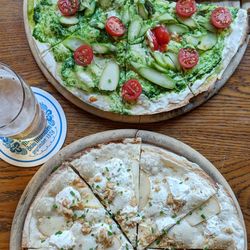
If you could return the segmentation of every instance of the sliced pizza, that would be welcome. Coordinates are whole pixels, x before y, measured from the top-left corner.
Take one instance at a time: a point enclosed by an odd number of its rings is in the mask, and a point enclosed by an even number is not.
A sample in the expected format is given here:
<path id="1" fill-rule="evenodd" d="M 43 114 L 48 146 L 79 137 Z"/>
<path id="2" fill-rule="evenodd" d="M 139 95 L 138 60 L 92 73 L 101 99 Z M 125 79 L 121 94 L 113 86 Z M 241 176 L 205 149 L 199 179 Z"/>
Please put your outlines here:
<path id="1" fill-rule="evenodd" d="M 125 250 L 133 248 L 109 214 L 92 192 L 86 183 L 69 167 L 63 166 L 51 175 L 39 192 L 32 204 L 26 218 L 23 233 L 22 248 L 39 249 L 63 250 L 76 249 L 90 249 Z"/>
<path id="2" fill-rule="evenodd" d="M 197 165 L 188 161 L 188 160 L 172 153 L 154 146 L 142 145 L 142 150 L 140 166 L 141 167 L 140 182 L 140 211 L 142 220 L 139 224 L 138 235 L 138 249 L 143 249 L 152 243 L 174 225 L 179 223 L 181 219 L 196 208 L 200 206 L 216 193 L 216 186 L 212 179 Z"/>
<path id="3" fill-rule="evenodd" d="M 100 145 L 96 147 L 85 150 L 85 151 L 81 157 L 71 162 L 71 164 L 79 173 L 82 177 L 91 187 L 93 191 L 100 199 L 103 204 L 113 215 L 116 221 L 120 224 L 121 228 L 125 233 L 132 244 L 136 247 L 137 229 L 137 223 L 139 219 L 138 211 L 139 183 L 139 166 L 141 143 L 141 139 L 126 139 L 120 142 L 116 142 Z"/>
<path id="4" fill-rule="evenodd" d="M 239 215 L 232 199 L 225 189 L 220 185 L 218 185 L 218 192 L 200 207 L 191 212 L 176 225 L 169 230 L 163 237 L 155 242 L 151 247 L 154 248 L 195 249 L 214 249 L 237 250 L 244 249 L 244 231 L 241 223 L 239 219 Z"/>

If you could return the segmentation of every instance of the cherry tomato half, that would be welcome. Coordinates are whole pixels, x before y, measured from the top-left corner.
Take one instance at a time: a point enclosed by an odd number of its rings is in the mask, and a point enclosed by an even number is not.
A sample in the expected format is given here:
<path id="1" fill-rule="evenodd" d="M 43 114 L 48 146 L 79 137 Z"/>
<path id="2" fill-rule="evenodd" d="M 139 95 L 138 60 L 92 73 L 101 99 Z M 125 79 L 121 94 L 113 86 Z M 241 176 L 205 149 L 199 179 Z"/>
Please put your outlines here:
<path id="1" fill-rule="evenodd" d="M 77 64 L 81 66 L 86 66 L 90 64 L 91 64 L 92 61 L 94 56 L 93 51 L 93 49 L 88 45 L 83 45 L 81 46 L 75 50 L 74 55 L 74 59 L 76 63 Z"/>
<path id="2" fill-rule="evenodd" d="M 122 86 L 122 97 L 125 101 L 130 102 L 134 101 L 138 99 L 142 92 L 142 87 L 140 83 L 136 79 L 132 79 L 128 81 Z"/>
<path id="3" fill-rule="evenodd" d="M 178 55 L 178 59 L 181 66 L 185 69 L 190 69 L 197 65 L 199 60 L 199 56 L 198 52 L 194 49 L 190 48 L 181 48 Z"/>
<path id="4" fill-rule="evenodd" d="M 105 27 L 108 34 L 112 36 L 119 37 L 124 35 L 126 29 L 125 26 L 120 19 L 114 16 L 110 16 L 112 17 L 109 17 L 106 23 Z"/>
<path id="5" fill-rule="evenodd" d="M 211 22 L 213 25 L 214 26 L 219 29 L 224 29 L 229 27 L 232 22 L 232 16 L 230 12 L 227 8 L 222 7 L 218 7 L 212 12 L 211 17 Z"/>
<path id="6" fill-rule="evenodd" d="M 196 4 L 195 0 L 178 0 L 176 4 L 176 13 L 181 17 L 185 18 L 190 17 L 196 12 L 197 8 L 196 9 Z"/>
<path id="7" fill-rule="evenodd" d="M 156 38 L 159 45 L 166 45 L 168 44 L 170 40 L 170 36 L 166 28 L 164 27 L 166 26 L 161 25 L 154 28 L 152 31 L 154 34 Z"/>
<path id="8" fill-rule="evenodd" d="M 77 0 L 58 0 L 58 7 L 63 15 L 66 16 L 71 16 L 76 14 L 76 13 L 79 9 L 79 1 Z"/>
<path id="9" fill-rule="evenodd" d="M 147 34 L 147 40 L 150 47 L 153 51 L 159 50 L 159 45 L 155 35 L 151 30 L 148 30 L 146 36 Z"/>

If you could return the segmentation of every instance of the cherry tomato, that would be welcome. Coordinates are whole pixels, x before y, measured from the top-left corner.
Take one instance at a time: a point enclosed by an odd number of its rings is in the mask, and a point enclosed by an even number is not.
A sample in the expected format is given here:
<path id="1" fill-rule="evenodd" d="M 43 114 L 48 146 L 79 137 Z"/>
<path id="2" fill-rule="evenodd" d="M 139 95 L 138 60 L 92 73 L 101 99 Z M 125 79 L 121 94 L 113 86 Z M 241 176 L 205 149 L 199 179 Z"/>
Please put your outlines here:
<path id="1" fill-rule="evenodd" d="M 167 49 L 167 44 L 162 44 L 164 45 L 159 45 L 159 51 L 161 52 L 165 52 Z"/>
<path id="2" fill-rule="evenodd" d="M 132 79 L 128 81 L 122 86 L 122 96 L 125 101 L 130 102 L 134 101 L 138 99 L 142 92 L 142 87 L 140 83 L 136 79 Z"/>
<path id="3" fill-rule="evenodd" d="M 176 13 L 181 17 L 185 18 L 190 17 L 196 12 L 197 8 L 196 9 L 196 4 L 195 0 L 178 0 L 176 4 Z"/>
<path id="4" fill-rule="evenodd" d="M 77 0 L 58 0 L 58 7 L 63 15 L 66 16 L 71 16 L 76 14 L 76 13 L 79 9 L 79 1 Z"/>
<path id="5" fill-rule="evenodd" d="M 86 66 L 90 64 L 91 64 L 92 61 L 94 56 L 93 51 L 93 49 L 88 45 L 83 45 L 81 46 L 75 50 L 74 55 L 74 59 L 76 63 L 77 64 L 81 66 Z"/>
<path id="6" fill-rule="evenodd" d="M 126 29 L 125 26 L 120 19 L 114 16 L 110 16 L 112 17 L 109 17 L 106 23 L 105 27 L 108 34 L 112 36 L 119 37 L 124 35 Z"/>
<path id="7" fill-rule="evenodd" d="M 164 27 L 166 26 L 161 25 L 156 27 L 151 31 L 154 33 L 154 34 L 156 38 L 159 45 L 164 45 L 168 44 L 170 40 L 170 36 L 166 28 Z"/>
<path id="8" fill-rule="evenodd" d="M 222 7 L 218 7 L 212 12 L 211 17 L 211 22 L 213 25 L 214 26 L 219 29 L 224 29 L 229 27 L 232 22 L 232 16 L 230 12 L 227 8 Z"/>
<path id="9" fill-rule="evenodd" d="M 178 59 L 181 66 L 185 69 L 190 69 L 197 65 L 199 60 L 199 56 L 198 52 L 194 49 L 190 48 L 181 48 L 178 55 Z"/>
<path id="10" fill-rule="evenodd" d="M 150 47 L 153 51 L 159 50 L 159 45 L 155 35 L 151 30 L 148 30 L 147 33 L 147 40 Z"/>

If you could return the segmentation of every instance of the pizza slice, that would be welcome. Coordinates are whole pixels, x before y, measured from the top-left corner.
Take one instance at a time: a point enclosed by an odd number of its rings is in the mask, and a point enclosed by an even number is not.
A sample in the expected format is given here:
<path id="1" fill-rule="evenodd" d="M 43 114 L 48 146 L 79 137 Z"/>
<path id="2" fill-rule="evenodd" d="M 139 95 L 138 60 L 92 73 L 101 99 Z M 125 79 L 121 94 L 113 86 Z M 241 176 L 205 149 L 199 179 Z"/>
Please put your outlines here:
<path id="1" fill-rule="evenodd" d="M 133 249 L 117 225 L 92 192 L 86 183 L 69 167 L 64 166 L 59 168 L 56 172 L 51 175 L 36 197 L 30 208 L 26 218 L 23 232 L 22 247 L 33 249 L 51 249 L 55 250 L 68 249 L 93 249 L 122 250 Z"/>
<path id="2" fill-rule="evenodd" d="M 180 10 L 182 6 L 181 0 L 177 3 L 165 1 L 146 1 L 143 3 L 140 1 L 136 1 L 137 8 L 135 13 L 131 19 L 128 29 L 128 41 L 129 53 L 127 53 L 127 67 L 133 72 L 134 79 L 138 81 L 142 88 L 141 95 L 136 95 L 133 103 L 131 104 L 129 112 L 133 115 L 140 114 L 152 114 L 175 109 L 184 106 L 189 103 L 190 99 L 202 92 L 207 91 L 213 88 L 216 81 L 221 78 L 223 73 L 245 39 L 247 28 L 247 14 L 245 10 L 232 7 L 224 8 L 213 5 L 196 4 L 195 1 L 190 1 L 190 5 L 193 5 L 194 12 L 184 18 Z M 219 23 L 224 20 L 215 20 L 216 13 L 220 13 L 221 10 L 229 20 L 222 28 Z"/>
<path id="3" fill-rule="evenodd" d="M 171 228 L 163 237 L 155 242 L 151 247 L 156 248 L 193 249 L 220 249 L 231 250 L 229 249 L 239 250 L 244 249 L 244 230 L 239 218 L 239 215 L 232 199 L 225 189 L 220 185 L 218 185 L 218 192 L 200 207 L 194 210 L 180 221 L 180 223 Z"/>
<path id="4" fill-rule="evenodd" d="M 196 208 L 200 206 L 216 193 L 216 188 L 215 184 L 209 176 L 197 165 L 188 161 L 184 158 L 154 146 L 142 145 L 142 150 L 140 166 L 141 167 L 140 182 L 140 212 L 142 219 L 139 225 L 138 234 L 138 249 L 142 249 L 148 246 L 152 243 L 173 226 L 179 223 L 181 219 Z"/>
<path id="5" fill-rule="evenodd" d="M 123 230 L 134 247 L 136 246 L 137 230 L 137 223 L 140 219 L 138 213 L 139 187 L 139 166 L 141 142 L 141 139 L 126 139 L 120 142 L 115 142 L 106 144 L 102 144 L 92 148 L 85 150 L 80 158 L 73 160 L 71 164 L 79 173 L 82 177 L 90 186 L 94 193 L 97 194 L 102 203 L 108 211 L 110 211 Z"/>
<path id="6" fill-rule="evenodd" d="M 87 9 L 95 6 L 86 5 L 87 1 L 78 4 L 78 0 L 73 0 L 70 6 L 63 5 L 63 0 L 28 0 L 28 17 L 29 27 L 36 47 L 40 54 L 42 54 L 54 46 L 62 41 L 77 30 L 78 30 L 81 25 L 81 22 L 88 18 L 93 10 Z"/>

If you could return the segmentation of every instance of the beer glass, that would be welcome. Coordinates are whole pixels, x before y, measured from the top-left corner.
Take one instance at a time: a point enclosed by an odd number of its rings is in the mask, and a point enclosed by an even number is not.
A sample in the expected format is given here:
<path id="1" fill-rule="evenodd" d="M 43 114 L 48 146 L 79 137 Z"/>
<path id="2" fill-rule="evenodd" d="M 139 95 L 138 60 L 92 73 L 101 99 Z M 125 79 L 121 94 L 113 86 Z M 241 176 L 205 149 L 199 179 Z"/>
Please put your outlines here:
<path id="1" fill-rule="evenodd" d="M 38 103 L 30 87 L 25 83 L 23 79 L 6 65 L 0 62 L 0 137 L 9 137 L 14 139 L 25 140 L 29 140 L 33 139 L 42 134 L 46 126 L 46 120 L 45 116 Z"/>

